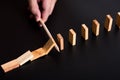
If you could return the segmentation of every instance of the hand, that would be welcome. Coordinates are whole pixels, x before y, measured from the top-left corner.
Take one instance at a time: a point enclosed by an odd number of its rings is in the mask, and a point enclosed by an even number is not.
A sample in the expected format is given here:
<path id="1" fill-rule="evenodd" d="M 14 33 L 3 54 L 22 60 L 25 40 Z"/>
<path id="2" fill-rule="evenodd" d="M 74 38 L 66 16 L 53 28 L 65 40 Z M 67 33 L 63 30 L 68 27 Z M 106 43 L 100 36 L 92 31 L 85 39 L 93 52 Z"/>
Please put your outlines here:
<path id="1" fill-rule="evenodd" d="M 41 19 L 45 22 L 46 22 L 48 18 L 51 14 L 54 8 L 55 4 L 57 0 L 28 0 L 29 2 L 29 8 L 31 12 L 36 20 L 36 21 L 40 21 L 38 20 Z M 40 4 L 42 5 L 39 5 Z"/>

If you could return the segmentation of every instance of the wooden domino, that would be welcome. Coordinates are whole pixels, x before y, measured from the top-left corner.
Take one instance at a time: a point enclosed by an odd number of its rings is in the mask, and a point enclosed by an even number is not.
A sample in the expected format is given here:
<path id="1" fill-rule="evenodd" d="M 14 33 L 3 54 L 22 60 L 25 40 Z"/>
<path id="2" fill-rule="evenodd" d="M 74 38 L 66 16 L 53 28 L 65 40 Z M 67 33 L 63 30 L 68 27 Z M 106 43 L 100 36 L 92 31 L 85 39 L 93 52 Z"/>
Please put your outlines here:
<path id="1" fill-rule="evenodd" d="M 120 30 L 120 12 L 118 12 L 116 18 L 116 24 Z"/>
<path id="2" fill-rule="evenodd" d="M 96 37 L 97 36 L 99 35 L 100 25 L 99 23 L 95 18 L 92 22 L 92 31 Z"/>
<path id="3" fill-rule="evenodd" d="M 111 31 L 113 20 L 113 19 L 110 15 L 106 15 L 105 24 L 104 23 L 105 29 L 107 29 L 108 32 Z"/>
<path id="4" fill-rule="evenodd" d="M 43 47 L 36 50 L 32 51 L 33 58 L 30 60 L 32 61 L 39 58 L 44 56 L 48 54 L 55 45 L 55 44 L 50 38 L 45 45 Z"/>
<path id="5" fill-rule="evenodd" d="M 45 45 L 43 46 L 44 52 L 45 50 L 45 55 L 47 55 L 52 49 L 52 48 L 57 44 L 53 42 L 52 39 L 49 39 Z"/>
<path id="6" fill-rule="evenodd" d="M 30 60 L 32 61 L 41 57 L 45 55 L 45 52 L 43 48 L 39 48 L 39 49 L 32 51 L 33 58 Z"/>
<path id="7" fill-rule="evenodd" d="M 59 44 L 60 50 L 64 50 L 64 40 L 61 34 L 59 34 L 61 33 L 57 34 L 57 39 Z"/>
<path id="8" fill-rule="evenodd" d="M 25 52 L 24 54 L 17 58 L 17 60 L 20 66 L 24 64 L 30 60 L 30 58 L 31 60 L 33 56 L 31 52 L 29 51 Z"/>
<path id="9" fill-rule="evenodd" d="M 19 67 L 19 64 L 17 60 L 15 59 L 13 60 L 8 62 L 1 65 L 1 66 L 5 73 Z"/>
<path id="10" fill-rule="evenodd" d="M 76 44 L 76 32 L 72 29 L 70 29 L 69 32 L 69 41 L 72 46 L 75 46 Z"/>
<path id="11" fill-rule="evenodd" d="M 87 35 L 89 35 L 88 31 L 88 27 L 84 24 L 82 24 L 81 33 L 82 37 L 86 40 L 88 40 L 89 36 Z"/>

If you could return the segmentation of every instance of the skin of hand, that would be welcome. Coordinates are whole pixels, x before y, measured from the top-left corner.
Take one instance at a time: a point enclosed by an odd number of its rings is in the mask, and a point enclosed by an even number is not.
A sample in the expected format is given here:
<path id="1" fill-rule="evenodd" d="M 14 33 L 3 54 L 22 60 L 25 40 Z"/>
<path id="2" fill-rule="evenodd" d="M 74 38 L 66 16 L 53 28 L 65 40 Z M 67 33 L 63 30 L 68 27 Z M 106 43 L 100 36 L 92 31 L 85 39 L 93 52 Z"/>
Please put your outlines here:
<path id="1" fill-rule="evenodd" d="M 42 22 L 46 22 L 48 18 L 52 13 L 56 2 L 58 0 L 28 0 L 29 5 L 29 9 L 32 14 L 37 22 L 38 21 L 41 19 L 44 21 Z M 41 4 L 41 5 L 40 6 L 40 4 Z"/>

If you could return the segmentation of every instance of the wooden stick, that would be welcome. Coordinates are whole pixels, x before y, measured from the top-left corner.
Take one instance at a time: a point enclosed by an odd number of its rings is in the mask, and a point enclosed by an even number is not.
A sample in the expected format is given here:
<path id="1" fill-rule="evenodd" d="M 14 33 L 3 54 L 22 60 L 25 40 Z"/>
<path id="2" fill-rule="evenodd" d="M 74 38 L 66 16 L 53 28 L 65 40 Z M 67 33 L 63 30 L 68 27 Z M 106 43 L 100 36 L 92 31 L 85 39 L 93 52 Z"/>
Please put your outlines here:
<path id="1" fill-rule="evenodd" d="M 40 19 L 39 21 L 40 23 L 39 22 L 40 26 L 42 24 L 43 27 L 50 39 L 55 43 L 55 47 L 58 52 L 60 52 L 59 48 L 52 36 L 48 29 L 47 28 L 47 27 L 44 22 Z"/>
<path id="2" fill-rule="evenodd" d="M 116 18 L 116 24 L 120 30 L 120 12 L 118 12 Z"/>

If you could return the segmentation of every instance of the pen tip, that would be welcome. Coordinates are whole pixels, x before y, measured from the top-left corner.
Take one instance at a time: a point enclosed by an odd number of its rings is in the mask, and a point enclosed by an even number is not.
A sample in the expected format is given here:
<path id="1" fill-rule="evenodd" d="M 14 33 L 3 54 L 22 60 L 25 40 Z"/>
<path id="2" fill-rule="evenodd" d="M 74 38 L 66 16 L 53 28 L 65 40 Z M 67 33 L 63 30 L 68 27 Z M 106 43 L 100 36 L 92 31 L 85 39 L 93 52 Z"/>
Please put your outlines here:
<path id="1" fill-rule="evenodd" d="M 56 47 L 58 48 L 56 48 L 59 53 L 60 51 L 60 50 L 58 46 Z"/>
<path id="2" fill-rule="evenodd" d="M 59 52 L 60 52 L 59 48 L 58 51 Z"/>

